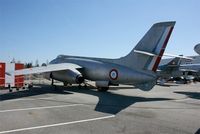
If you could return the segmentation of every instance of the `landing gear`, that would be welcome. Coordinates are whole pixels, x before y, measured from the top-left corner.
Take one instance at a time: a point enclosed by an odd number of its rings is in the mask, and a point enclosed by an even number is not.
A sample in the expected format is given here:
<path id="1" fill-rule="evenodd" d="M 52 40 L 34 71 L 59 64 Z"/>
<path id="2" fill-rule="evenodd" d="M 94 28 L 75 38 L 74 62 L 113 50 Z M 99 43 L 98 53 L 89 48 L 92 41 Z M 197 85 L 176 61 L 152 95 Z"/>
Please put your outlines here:
<path id="1" fill-rule="evenodd" d="M 52 73 L 50 73 L 51 83 L 52 86 L 54 86 L 54 81 Z"/>
<path id="2" fill-rule="evenodd" d="M 53 87 L 54 85 L 54 79 L 52 79 L 51 84 Z"/>
<path id="3" fill-rule="evenodd" d="M 28 84 L 28 89 L 31 89 L 33 86 L 32 82 L 31 84 Z"/>
<path id="4" fill-rule="evenodd" d="M 84 85 L 84 88 L 87 88 L 86 82 Z"/>
<path id="5" fill-rule="evenodd" d="M 189 83 L 188 82 L 186 78 L 183 79 L 184 83 L 185 84 Z"/>
<path id="6" fill-rule="evenodd" d="M 79 84 L 79 87 L 82 87 L 86 89 L 87 88 L 87 84 L 86 83 L 83 83 Z"/>
<path id="7" fill-rule="evenodd" d="M 52 73 L 50 73 L 51 83 L 51 85 L 55 88 L 53 89 L 57 89 L 56 85 L 54 85 L 54 81 Z"/>
<path id="8" fill-rule="evenodd" d="M 8 86 L 9 92 L 12 92 L 12 89 L 10 83 Z"/>
<path id="9" fill-rule="evenodd" d="M 104 92 L 108 91 L 109 87 L 99 87 L 96 89 L 100 92 Z"/>
<path id="10" fill-rule="evenodd" d="M 51 87 L 52 86 L 55 88 L 53 89 L 57 89 L 56 85 L 54 85 L 54 79 L 52 77 L 51 81 L 52 79 L 51 83 Z"/>
<path id="11" fill-rule="evenodd" d="M 73 85 L 72 84 L 67 82 L 63 82 L 63 84 L 65 87 L 69 87 Z"/>
<path id="12" fill-rule="evenodd" d="M 65 82 L 63 82 L 63 84 L 65 87 L 69 86 L 69 83 Z"/>

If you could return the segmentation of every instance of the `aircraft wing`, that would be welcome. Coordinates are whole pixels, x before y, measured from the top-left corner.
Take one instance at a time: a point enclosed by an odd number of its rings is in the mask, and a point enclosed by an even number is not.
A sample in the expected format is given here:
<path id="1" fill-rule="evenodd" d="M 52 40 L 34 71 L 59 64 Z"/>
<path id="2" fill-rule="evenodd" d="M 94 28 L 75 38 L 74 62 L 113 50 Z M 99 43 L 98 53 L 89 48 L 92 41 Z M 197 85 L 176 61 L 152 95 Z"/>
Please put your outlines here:
<path id="1" fill-rule="evenodd" d="M 186 72 L 199 72 L 200 64 L 184 64 L 180 65 L 181 68 L 180 69 L 181 71 Z"/>
<path id="2" fill-rule="evenodd" d="M 198 72 L 198 70 L 186 69 L 180 69 L 180 71 L 185 72 L 194 72 L 194 73 Z"/>
<path id="3" fill-rule="evenodd" d="M 51 64 L 46 66 L 38 67 L 28 68 L 26 69 L 16 70 L 13 72 L 9 72 L 9 74 L 20 75 L 36 74 L 43 73 L 52 72 L 66 70 L 73 70 L 77 69 L 82 68 L 82 67 L 76 64 L 70 63 L 60 63 L 58 64 Z"/>

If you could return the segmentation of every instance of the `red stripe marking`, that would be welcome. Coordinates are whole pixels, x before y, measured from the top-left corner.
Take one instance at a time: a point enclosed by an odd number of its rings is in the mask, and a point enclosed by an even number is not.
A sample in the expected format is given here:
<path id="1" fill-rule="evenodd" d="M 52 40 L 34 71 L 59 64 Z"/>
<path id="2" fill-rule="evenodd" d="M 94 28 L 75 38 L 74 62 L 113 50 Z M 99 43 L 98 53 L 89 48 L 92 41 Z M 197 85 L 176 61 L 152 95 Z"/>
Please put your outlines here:
<path id="1" fill-rule="evenodd" d="M 158 58 L 157 58 L 152 70 L 152 71 L 156 72 L 157 69 L 159 64 L 164 52 L 167 45 L 169 39 L 174 27 L 171 27 L 169 32 L 165 40 L 160 52 Z"/>
<path id="2" fill-rule="evenodd" d="M 15 78 L 15 86 L 18 87 L 23 87 L 24 83 L 24 76 L 22 75 L 16 75 Z M 15 66 L 15 70 L 25 69 L 24 68 L 24 64 L 16 63 Z"/>
<path id="3" fill-rule="evenodd" d="M 0 87 L 4 87 L 5 85 L 5 63 L 0 63 Z"/>

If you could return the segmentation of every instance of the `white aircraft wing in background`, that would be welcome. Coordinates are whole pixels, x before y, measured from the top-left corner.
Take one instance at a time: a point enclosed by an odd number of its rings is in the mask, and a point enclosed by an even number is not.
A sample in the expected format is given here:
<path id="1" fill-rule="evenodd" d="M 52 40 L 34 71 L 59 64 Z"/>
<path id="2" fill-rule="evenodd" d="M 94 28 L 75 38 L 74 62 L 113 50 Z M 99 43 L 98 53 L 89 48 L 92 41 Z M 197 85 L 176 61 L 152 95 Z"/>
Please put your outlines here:
<path id="1" fill-rule="evenodd" d="M 190 69 L 180 69 L 180 71 L 185 72 L 196 72 L 197 74 L 198 70 Z"/>

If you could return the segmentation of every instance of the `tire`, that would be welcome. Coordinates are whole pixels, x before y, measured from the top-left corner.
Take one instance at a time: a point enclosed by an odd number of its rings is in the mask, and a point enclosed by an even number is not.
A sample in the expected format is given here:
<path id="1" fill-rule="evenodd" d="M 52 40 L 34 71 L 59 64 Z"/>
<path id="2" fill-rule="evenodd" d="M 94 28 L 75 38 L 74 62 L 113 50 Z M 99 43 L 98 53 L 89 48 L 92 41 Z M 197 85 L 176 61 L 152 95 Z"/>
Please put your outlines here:
<path id="1" fill-rule="evenodd" d="M 108 91 L 109 87 L 99 87 L 96 89 L 100 92 L 104 92 Z"/>
<path id="2" fill-rule="evenodd" d="M 69 85 L 69 83 L 65 82 L 63 82 L 64 87 L 70 86 Z"/>
<path id="3" fill-rule="evenodd" d="M 28 84 L 28 89 L 32 88 L 34 86 L 32 84 Z"/>

